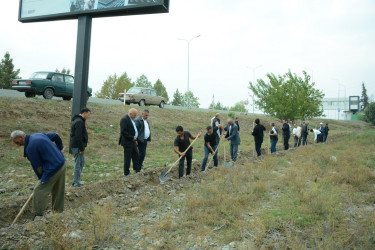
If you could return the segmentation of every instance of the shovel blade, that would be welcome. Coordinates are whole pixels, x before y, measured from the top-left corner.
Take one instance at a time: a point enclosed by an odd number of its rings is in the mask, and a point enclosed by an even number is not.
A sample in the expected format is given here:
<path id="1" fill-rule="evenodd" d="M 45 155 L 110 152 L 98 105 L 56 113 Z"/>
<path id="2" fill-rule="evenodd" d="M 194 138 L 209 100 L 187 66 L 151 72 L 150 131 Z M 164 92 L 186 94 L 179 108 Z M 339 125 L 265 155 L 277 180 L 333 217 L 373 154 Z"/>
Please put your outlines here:
<path id="1" fill-rule="evenodd" d="M 228 167 L 232 167 L 233 165 L 233 163 L 228 163 L 224 161 L 222 162 L 224 166 Z"/>
<path id="2" fill-rule="evenodd" d="M 164 170 L 164 172 L 163 170 L 159 177 L 160 182 L 164 182 L 170 179 L 170 177 L 169 173 L 166 173 L 168 172 Z"/>

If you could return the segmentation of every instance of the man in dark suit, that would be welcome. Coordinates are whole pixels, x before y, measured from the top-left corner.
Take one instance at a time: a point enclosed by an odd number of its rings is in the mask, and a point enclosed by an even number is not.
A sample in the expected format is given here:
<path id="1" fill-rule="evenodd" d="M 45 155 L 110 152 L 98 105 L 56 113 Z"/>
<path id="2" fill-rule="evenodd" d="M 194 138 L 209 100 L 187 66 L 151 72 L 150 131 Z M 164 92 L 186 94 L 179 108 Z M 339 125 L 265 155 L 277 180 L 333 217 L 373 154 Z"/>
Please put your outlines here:
<path id="1" fill-rule="evenodd" d="M 224 139 L 224 141 L 230 141 L 230 150 L 231 158 L 233 162 L 236 162 L 237 158 L 238 149 L 238 145 L 239 145 L 241 141 L 240 138 L 238 131 L 238 127 L 235 122 L 232 121 L 232 119 L 228 119 L 226 127 L 224 129 L 227 133 L 228 137 L 227 135 Z"/>
<path id="2" fill-rule="evenodd" d="M 252 135 L 254 136 L 255 146 L 255 147 L 257 154 L 258 157 L 261 156 L 261 146 L 263 142 L 264 132 L 266 129 L 261 123 L 260 125 L 260 121 L 258 118 L 254 120 L 256 125 L 253 130 Z"/>
<path id="3" fill-rule="evenodd" d="M 151 134 L 149 122 L 148 123 L 149 110 L 145 109 L 142 113 L 140 117 L 139 115 L 135 120 L 136 126 L 138 131 L 138 135 L 137 139 L 139 155 L 139 163 L 141 170 L 144 169 L 143 163 L 146 153 L 147 145 L 151 140 Z"/>
<path id="4" fill-rule="evenodd" d="M 120 134 L 119 145 L 122 145 L 124 149 L 124 169 L 125 181 L 130 174 L 130 163 L 132 159 L 133 164 L 133 168 L 136 173 L 140 171 L 139 159 L 139 155 L 137 145 L 138 130 L 137 129 L 134 120 L 137 116 L 138 112 L 135 108 L 131 108 L 128 113 L 128 114 L 123 117 L 120 121 L 120 127 L 121 129 Z"/>

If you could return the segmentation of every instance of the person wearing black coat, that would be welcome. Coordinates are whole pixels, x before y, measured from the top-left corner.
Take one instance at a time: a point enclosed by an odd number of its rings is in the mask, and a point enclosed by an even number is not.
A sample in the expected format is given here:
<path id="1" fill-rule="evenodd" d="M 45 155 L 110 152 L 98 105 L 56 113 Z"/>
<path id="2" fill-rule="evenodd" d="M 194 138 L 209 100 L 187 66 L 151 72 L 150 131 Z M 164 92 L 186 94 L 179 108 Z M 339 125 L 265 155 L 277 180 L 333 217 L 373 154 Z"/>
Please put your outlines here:
<path id="1" fill-rule="evenodd" d="M 71 127 L 70 140 L 70 147 L 69 152 L 73 155 L 75 160 L 74 173 L 73 181 L 72 185 L 75 187 L 79 187 L 83 185 L 81 181 L 81 175 L 85 162 L 85 157 L 84 152 L 88 142 L 88 135 L 85 122 L 90 116 L 91 112 L 88 108 L 82 108 L 79 115 L 75 115 L 72 119 Z"/>
<path id="2" fill-rule="evenodd" d="M 261 123 L 260 125 L 260 120 L 257 118 L 255 121 L 256 126 L 255 126 L 253 131 L 252 134 L 254 137 L 255 144 L 255 148 L 257 153 L 257 156 L 260 156 L 261 154 L 261 147 L 263 140 L 264 134 L 263 134 L 266 129 Z"/>
<path id="3" fill-rule="evenodd" d="M 282 127 L 284 143 L 284 150 L 288 150 L 289 149 L 289 145 L 290 133 L 291 135 L 290 130 L 290 126 L 288 122 L 286 121 L 288 120 L 283 120 L 283 127 Z"/>
<path id="4" fill-rule="evenodd" d="M 133 169 L 136 173 L 140 171 L 139 158 L 139 154 L 137 146 L 138 131 L 134 120 L 137 116 L 138 112 L 135 108 L 131 108 L 128 113 L 128 114 L 123 117 L 120 121 L 120 132 L 119 145 L 123 146 L 124 150 L 124 171 L 125 181 L 129 179 L 126 178 L 130 175 L 130 166 L 131 160 L 133 163 Z"/>

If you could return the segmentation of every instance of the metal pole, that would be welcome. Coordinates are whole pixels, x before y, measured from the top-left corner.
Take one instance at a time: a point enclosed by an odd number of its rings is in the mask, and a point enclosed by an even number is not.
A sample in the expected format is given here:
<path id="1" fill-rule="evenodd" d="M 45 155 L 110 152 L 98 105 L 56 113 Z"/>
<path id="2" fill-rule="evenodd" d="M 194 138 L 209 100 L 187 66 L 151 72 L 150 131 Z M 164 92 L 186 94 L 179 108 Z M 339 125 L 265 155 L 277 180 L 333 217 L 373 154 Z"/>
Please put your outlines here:
<path id="1" fill-rule="evenodd" d="M 190 108 L 190 98 L 189 93 L 190 95 L 189 90 L 189 66 L 190 62 L 189 64 L 190 47 L 190 41 L 192 40 L 189 40 L 188 43 L 188 77 L 187 81 L 188 79 L 187 84 L 187 107 Z"/>
<path id="2" fill-rule="evenodd" d="M 74 86 L 73 99 L 72 112 L 72 116 L 79 114 L 81 109 L 86 106 L 88 96 L 87 89 L 88 85 L 89 67 L 91 36 L 92 21 L 92 17 L 86 15 L 84 16 L 79 16 L 78 19 L 77 45 L 76 48 L 75 73 Z"/>
<path id="3" fill-rule="evenodd" d="M 190 69 L 190 42 L 194 39 L 200 37 L 200 35 L 198 35 L 188 40 L 186 39 L 179 39 L 177 40 L 182 40 L 187 42 L 188 48 L 188 69 L 187 86 L 187 105 L 189 109 L 190 107 L 190 100 L 189 91 L 190 93 L 189 85 L 190 71 L 189 73 Z"/>

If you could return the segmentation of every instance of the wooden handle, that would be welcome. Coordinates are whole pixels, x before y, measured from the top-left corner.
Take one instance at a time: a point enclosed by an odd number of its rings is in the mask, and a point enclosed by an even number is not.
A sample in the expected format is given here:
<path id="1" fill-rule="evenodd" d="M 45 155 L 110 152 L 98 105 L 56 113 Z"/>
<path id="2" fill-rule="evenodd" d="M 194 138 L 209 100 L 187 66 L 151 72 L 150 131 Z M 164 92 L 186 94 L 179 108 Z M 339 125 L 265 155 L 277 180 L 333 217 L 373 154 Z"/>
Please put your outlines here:
<path id="1" fill-rule="evenodd" d="M 208 168 L 211 162 L 214 157 L 214 155 L 210 160 L 207 165 L 207 169 Z M 219 147 L 220 143 L 220 140 L 219 143 L 216 148 L 214 152 L 216 154 L 217 151 Z M 220 134 L 219 138 L 221 139 L 222 134 L 221 136 Z"/>
<path id="2" fill-rule="evenodd" d="M 11 225 L 12 227 L 21 215 L 32 198 L 33 197 L 33 193 L 32 192 L 28 199 L 25 203 L 24 205 L 14 220 Z"/>
<path id="3" fill-rule="evenodd" d="M 191 147 L 199 137 L 197 136 L 201 134 L 199 133 L 194 140 L 189 146 L 183 153 L 186 153 Z M 181 156 L 178 158 L 179 159 L 175 161 L 166 173 L 169 173 L 174 166 L 183 156 Z"/>

